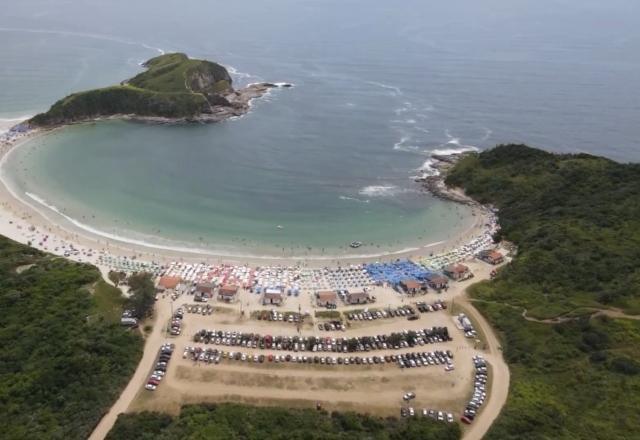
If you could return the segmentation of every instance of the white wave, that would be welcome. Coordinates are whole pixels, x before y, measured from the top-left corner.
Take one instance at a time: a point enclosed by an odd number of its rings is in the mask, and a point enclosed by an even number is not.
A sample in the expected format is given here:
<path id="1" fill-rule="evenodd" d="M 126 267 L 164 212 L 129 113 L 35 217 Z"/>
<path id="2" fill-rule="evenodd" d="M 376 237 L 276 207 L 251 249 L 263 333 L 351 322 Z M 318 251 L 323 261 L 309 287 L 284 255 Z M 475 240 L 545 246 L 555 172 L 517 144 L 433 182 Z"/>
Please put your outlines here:
<path id="1" fill-rule="evenodd" d="M 402 106 L 397 108 L 393 110 L 396 115 L 401 115 L 407 112 L 412 111 L 414 110 L 414 106 L 411 102 L 407 101 L 404 101 Z"/>
<path id="2" fill-rule="evenodd" d="M 392 197 L 401 194 L 416 191 L 408 188 L 400 188 L 394 185 L 371 185 L 361 188 L 358 193 L 363 196 L 370 197 Z"/>
<path id="3" fill-rule="evenodd" d="M 61 212 L 56 206 L 49 203 L 37 195 L 26 191 L 25 195 L 37 203 L 56 213 L 75 226 L 80 229 L 95 235 L 123 243 L 146 247 L 149 248 L 174 251 L 190 253 L 207 254 L 212 252 L 203 249 L 179 246 L 157 244 L 142 240 L 125 237 L 98 229 L 81 222 Z M 45 214 L 42 215 L 50 221 Z M 231 254 L 231 256 L 236 256 Z"/>
<path id="4" fill-rule="evenodd" d="M 34 115 L 25 115 L 21 116 L 12 118 L 0 118 L 0 123 L 11 123 L 13 122 L 17 123 L 22 122 L 32 117 Z"/>
<path id="5" fill-rule="evenodd" d="M 464 152 L 475 151 L 480 151 L 477 147 L 473 145 L 467 145 L 462 143 L 460 138 L 452 135 L 451 134 L 448 129 L 445 131 L 445 135 L 448 137 L 448 141 L 440 145 L 437 149 L 431 150 L 431 154 L 440 155 L 446 155 L 459 154 Z"/>
<path id="6" fill-rule="evenodd" d="M 251 80 L 255 81 L 248 84 L 249 85 L 258 83 L 263 82 L 263 79 L 259 76 L 237 70 L 234 66 L 224 65 L 224 66 L 228 71 L 232 77 L 237 80 L 241 80 L 246 81 Z"/>
<path id="7" fill-rule="evenodd" d="M 215 256 L 227 256 L 235 258 L 274 259 L 282 258 L 281 256 L 273 255 L 262 255 L 239 253 L 227 250 L 212 250 L 193 247 L 159 244 L 150 242 L 121 236 L 103 231 L 90 226 L 76 220 L 64 214 L 56 207 L 48 203 L 40 197 L 27 191 L 25 194 L 34 201 L 63 217 L 77 227 L 90 233 L 98 236 L 119 242 L 153 249 L 166 250 L 176 252 Z M 374 258 L 407 253 L 416 251 L 420 249 L 419 247 L 411 247 L 393 251 L 365 254 L 351 255 L 353 254 L 313 256 L 311 258 L 315 260 L 330 260 L 338 258 Z M 292 260 L 309 258 L 309 255 L 287 256 L 286 258 Z M 45 214 L 42 215 L 50 221 Z"/>
<path id="8" fill-rule="evenodd" d="M 160 244 L 126 237 L 106 232 L 87 225 L 62 213 L 56 206 L 48 203 L 43 199 L 35 194 L 26 192 L 28 198 L 40 205 L 56 213 L 80 229 L 101 237 L 113 240 L 121 243 L 141 246 L 146 248 L 185 253 L 220 257 L 266 259 L 270 260 L 284 258 L 280 255 L 254 254 L 231 251 L 227 249 L 203 249 L 194 247 Z M 289 260 L 300 260 L 304 259 L 321 260 L 333 260 L 341 258 L 348 259 L 377 258 L 414 252 L 421 248 L 415 247 L 404 248 L 404 249 L 385 251 L 373 253 L 355 254 L 313 255 L 293 255 L 284 257 Z M 0 172 L 0 182 L 15 199 L 37 211 L 48 221 L 55 224 L 48 214 L 26 200 L 15 192 L 5 179 L 4 173 Z M 2 170 L 8 158 L 16 149 L 14 148 L 10 153 L 3 156 L 0 160 L 0 171 Z M 161 239 L 158 237 L 150 237 L 150 239 Z"/>
<path id="9" fill-rule="evenodd" d="M 0 136 L 3 135 L 11 130 L 11 128 L 31 118 L 31 114 L 13 118 L 0 118 Z"/>
<path id="10" fill-rule="evenodd" d="M 408 136 L 403 136 L 398 142 L 394 143 L 393 150 L 397 151 L 401 151 L 413 153 L 420 152 L 420 148 L 418 146 L 414 145 L 407 145 L 407 142 L 411 140 L 412 139 Z"/>
<path id="11" fill-rule="evenodd" d="M 353 197 L 345 196 L 342 195 L 338 197 L 342 200 L 349 201 L 354 201 L 360 203 L 370 203 L 370 200 L 366 199 L 361 199 Z"/>
<path id="12" fill-rule="evenodd" d="M 472 146 L 468 146 L 464 145 L 457 148 L 440 148 L 432 150 L 431 153 L 437 155 L 450 155 L 464 153 L 464 152 L 479 151 L 478 147 Z"/>
<path id="13" fill-rule="evenodd" d="M 147 49 L 156 51 L 161 55 L 165 55 L 166 52 L 163 49 L 151 46 L 145 43 L 138 43 L 143 47 Z"/>
<path id="14" fill-rule="evenodd" d="M 423 178 L 430 176 L 435 176 L 439 174 L 439 173 L 438 169 L 433 166 L 434 164 L 434 160 L 430 158 L 425 161 L 417 170 L 420 174 L 418 177 Z M 415 176 L 411 178 L 415 178 L 417 176 Z"/>
<path id="15" fill-rule="evenodd" d="M 138 42 L 117 37 L 108 35 L 87 33 L 70 31 L 54 30 L 40 29 L 24 28 L 0 27 L 0 31 L 9 32 L 20 32 L 42 34 L 62 35 L 67 36 L 81 37 L 121 43 L 121 44 L 134 45 L 158 52 L 161 55 L 165 54 L 164 50 L 160 48 L 152 46 L 142 42 Z"/>
<path id="16" fill-rule="evenodd" d="M 399 96 L 403 94 L 401 89 L 399 87 L 382 83 L 374 81 L 367 81 L 367 84 L 373 85 L 384 89 L 389 90 L 392 96 Z"/>

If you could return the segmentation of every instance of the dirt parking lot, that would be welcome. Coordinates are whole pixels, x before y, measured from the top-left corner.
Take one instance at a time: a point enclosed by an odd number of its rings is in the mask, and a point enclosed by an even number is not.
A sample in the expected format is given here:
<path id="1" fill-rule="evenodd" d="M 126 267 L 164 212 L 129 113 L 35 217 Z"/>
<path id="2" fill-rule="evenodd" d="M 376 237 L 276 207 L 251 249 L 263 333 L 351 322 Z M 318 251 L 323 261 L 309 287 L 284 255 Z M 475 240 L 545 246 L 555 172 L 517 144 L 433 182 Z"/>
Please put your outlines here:
<path id="1" fill-rule="evenodd" d="M 310 316 L 305 325 L 299 327 L 291 323 L 264 321 L 253 319 L 243 305 L 244 314 L 240 315 L 240 304 L 236 303 L 223 310 L 207 315 L 185 313 L 181 336 L 167 339 L 176 344 L 176 350 L 165 377 L 155 392 L 140 390 L 128 411 L 154 410 L 175 413 L 186 403 L 231 401 L 267 405 L 275 404 L 299 407 L 314 407 L 318 402 L 327 410 L 352 410 L 380 415 L 399 415 L 400 407 L 408 404 L 401 399 L 404 393 L 412 391 L 418 396 L 409 404 L 417 409 L 428 408 L 447 411 L 458 415 L 471 394 L 472 366 L 471 358 L 475 353 L 474 344 L 457 329 L 448 310 L 419 314 L 419 319 L 410 321 L 403 317 L 365 321 L 352 321 L 346 331 L 320 331 L 316 324 L 324 320 Z M 414 330 L 434 326 L 447 326 L 453 341 L 395 350 L 377 350 L 366 353 L 297 353 L 272 350 L 197 344 L 193 340 L 193 335 L 202 329 L 247 332 L 285 336 L 349 337 L 388 334 L 404 330 Z M 446 372 L 443 364 L 402 370 L 395 364 L 350 366 L 267 362 L 260 364 L 224 359 L 217 365 L 182 358 L 184 346 L 197 346 L 254 354 L 326 355 L 331 357 L 362 355 L 370 356 L 439 350 L 451 350 L 454 355 L 455 371 Z M 418 301 L 432 302 L 445 296 L 432 293 L 414 298 L 402 297 L 390 289 L 377 288 L 378 304 L 368 306 L 374 308 L 412 304 Z M 277 311 L 296 311 L 295 297 Z M 189 297 L 180 297 L 173 303 L 174 310 L 184 303 L 193 303 Z M 361 305 L 357 307 L 340 307 L 339 312 L 365 308 Z M 256 309 L 272 309 L 255 304 Z M 304 292 L 299 299 L 305 301 Z M 241 295 L 252 295 L 246 291 Z"/>

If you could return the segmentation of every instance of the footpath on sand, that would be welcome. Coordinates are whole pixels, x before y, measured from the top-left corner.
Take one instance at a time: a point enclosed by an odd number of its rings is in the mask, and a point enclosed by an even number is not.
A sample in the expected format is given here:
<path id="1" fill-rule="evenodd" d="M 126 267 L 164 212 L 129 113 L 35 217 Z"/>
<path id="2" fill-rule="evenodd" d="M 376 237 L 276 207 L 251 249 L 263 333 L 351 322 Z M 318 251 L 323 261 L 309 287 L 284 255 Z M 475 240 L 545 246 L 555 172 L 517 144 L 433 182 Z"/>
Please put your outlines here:
<path id="1" fill-rule="evenodd" d="M 145 341 L 143 355 L 133 376 L 115 403 L 103 417 L 98 424 L 90 436 L 88 440 L 100 440 L 104 439 L 115 423 L 118 415 L 125 412 L 147 379 L 149 373 L 155 362 L 158 351 L 164 340 L 165 336 L 164 332 L 165 324 L 170 317 L 170 307 L 160 303 L 171 301 L 168 297 L 164 299 L 159 299 L 157 303 L 155 320 L 152 331 L 147 337 Z"/>

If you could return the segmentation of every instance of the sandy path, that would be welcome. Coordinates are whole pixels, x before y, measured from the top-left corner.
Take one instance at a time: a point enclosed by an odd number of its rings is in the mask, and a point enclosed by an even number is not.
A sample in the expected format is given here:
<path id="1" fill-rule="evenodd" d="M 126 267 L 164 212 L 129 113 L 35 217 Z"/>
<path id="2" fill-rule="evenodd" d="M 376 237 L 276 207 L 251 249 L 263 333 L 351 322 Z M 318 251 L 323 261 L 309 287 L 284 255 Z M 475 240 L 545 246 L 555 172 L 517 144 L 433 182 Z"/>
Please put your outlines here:
<path id="1" fill-rule="evenodd" d="M 146 338 L 144 347 L 143 356 L 133 376 L 120 396 L 108 412 L 100 421 L 90 436 L 89 440 L 100 440 L 104 439 L 113 426 L 119 414 L 125 412 L 135 397 L 146 381 L 149 373 L 154 364 L 159 348 L 165 340 L 164 328 L 166 323 L 170 316 L 170 308 L 168 304 L 169 299 L 162 299 L 158 301 L 156 309 L 157 316 L 151 334 Z"/>
<path id="2" fill-rule="evenodd" d="M 463 435 L 463 440 L 478 440 L 482 439 L 500 413 L 507 400 L 509 390 L 510 376 L 510 372 L 502 354 L 502 348 L 499 340 L 493 329 L 483 316 L 469 302 L 465 295 L 459 299 L 466 307 L 469 316 L 476 325 L 479 331 L 484 334 L 486 340 L 487 348 L 486 353 L 482 354 L 491 366 L 491 387 L 488 393 L 488 397 L 484 406 L 469 428 Z"/>

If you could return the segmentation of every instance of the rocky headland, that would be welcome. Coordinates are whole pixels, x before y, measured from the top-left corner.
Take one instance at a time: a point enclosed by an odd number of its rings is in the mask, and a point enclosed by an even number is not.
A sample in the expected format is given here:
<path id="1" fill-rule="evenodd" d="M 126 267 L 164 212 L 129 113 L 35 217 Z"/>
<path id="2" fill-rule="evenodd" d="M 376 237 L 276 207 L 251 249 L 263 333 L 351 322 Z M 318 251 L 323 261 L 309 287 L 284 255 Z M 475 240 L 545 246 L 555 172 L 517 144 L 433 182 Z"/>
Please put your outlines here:
<path id="1" fill-rule="evenodd" d="M 170 53 L 153 58 L 142 64 L 147 70 L 117 85 L 72 94 L 56 102 L 47 112 L 36 115 L 28 121 L 30 127 L 51 128 L 69 124 L 109 118 L 132 119 L 160 123 L 201 122 L 216 122 L 246 114 L 250 108 L 251 101 L 264 95 L 271 89 L 279 87 L 289 88 L 292 84 L 282 83 L 255 83 L 239 89 L 234 89 L 232 78 L 224 66 L 210 61 L 193 59 L 182 53 Z"/>

